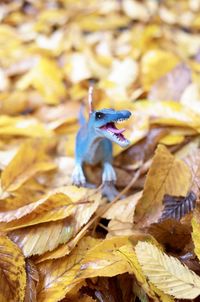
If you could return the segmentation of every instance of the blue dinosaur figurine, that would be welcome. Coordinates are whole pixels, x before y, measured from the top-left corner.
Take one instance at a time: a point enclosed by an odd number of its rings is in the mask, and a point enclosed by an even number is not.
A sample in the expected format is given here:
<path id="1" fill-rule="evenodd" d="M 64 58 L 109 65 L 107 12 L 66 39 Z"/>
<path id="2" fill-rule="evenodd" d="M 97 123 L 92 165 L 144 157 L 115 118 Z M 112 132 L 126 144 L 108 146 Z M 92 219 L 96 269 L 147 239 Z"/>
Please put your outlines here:
<path id="1" fill-rule="evenodd" d="M 72 181 L 74 185 L 81 186 L 86 186 L 86 180 L 83 169 L 83 164 L 88 163 L 94 165 L 101 162 L 103 168 L 102 179 L 103 185 L 114 185 L 116 181 L 116 174 L 112 165 L 112 142 L 116 143 L 124 148 L 128 146 L 131 143 L 124 137 L 123 133 L 126 129 L 118 129 L 115 124 L 122 122 L 127 119 L 131 116 L 131 111 L 125 110 L 117 111 L 113 109 L 103 109 L 96 111 L 92 109 L 93 86 L 89 86 L 89 99 L 88 97 L 90 112 L 88 123 L 81 114 L 80 118 L 81 127 L 78 132 L 76 137 L 75 156 L 75 167 L 72 176 Z M 112 199 L 117 193 L 117 189 L 114 194 L 110 194 L 110 198 L 106 192 L 108 199 Z"/>

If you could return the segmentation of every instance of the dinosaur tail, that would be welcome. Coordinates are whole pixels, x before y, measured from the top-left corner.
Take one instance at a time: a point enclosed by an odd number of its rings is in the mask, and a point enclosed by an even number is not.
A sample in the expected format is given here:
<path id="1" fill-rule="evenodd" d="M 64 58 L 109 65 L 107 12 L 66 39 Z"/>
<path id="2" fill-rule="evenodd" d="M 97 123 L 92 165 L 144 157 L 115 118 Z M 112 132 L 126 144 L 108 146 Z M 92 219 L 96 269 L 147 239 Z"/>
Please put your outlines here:
<path id="1" fill-rule="evenodd" d="M 84 108 L 85 108 L 84 104 L 82 104 L 79 112 L 79 124 L 82 126 L 86 124 L 86 120 L 84 116 Z"/>

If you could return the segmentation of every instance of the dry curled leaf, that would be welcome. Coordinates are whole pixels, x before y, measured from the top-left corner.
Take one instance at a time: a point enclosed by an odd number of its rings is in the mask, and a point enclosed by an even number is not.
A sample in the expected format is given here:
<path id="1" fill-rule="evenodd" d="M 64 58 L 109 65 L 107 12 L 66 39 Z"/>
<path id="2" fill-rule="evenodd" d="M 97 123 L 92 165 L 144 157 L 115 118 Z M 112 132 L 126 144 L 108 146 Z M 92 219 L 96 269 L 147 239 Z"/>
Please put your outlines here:
<path id="1" fill-rule="evenodd" d="M 195 208 L 196 202 L 197 197 L 194 192 L 190 191 L 185 197 L 181 196 L 178 197 L 165 194 L 163 199 L 164 207 L 160 221 L 167 219 L 173 218 L 174 219 L 179 220 L 188 213 L 192 211 Z"/>
<path id="2" fill-rule="evenodd" d="M 26 287 L 25 298 L 24 302 L 37 302 L 37 287 L 39 280 L 39 275 L 37 269 L 37 268 L 34 263 L 30 260 L 27 260 L 26 263 L 27 282 Z"/>

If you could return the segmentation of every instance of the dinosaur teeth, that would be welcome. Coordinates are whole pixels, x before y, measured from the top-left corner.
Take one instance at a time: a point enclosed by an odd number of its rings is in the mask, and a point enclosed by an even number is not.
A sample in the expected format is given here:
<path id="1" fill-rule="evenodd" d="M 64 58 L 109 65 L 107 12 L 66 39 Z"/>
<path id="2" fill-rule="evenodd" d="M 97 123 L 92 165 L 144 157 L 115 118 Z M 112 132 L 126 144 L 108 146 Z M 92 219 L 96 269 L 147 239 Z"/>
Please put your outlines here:
<path id="1" fill-rule="evenodd" d="M 123 121 L 130 119 L 128 118 L 121 118 L 115 121 L 118 123 L 120 123 L 125 122 Z"/>

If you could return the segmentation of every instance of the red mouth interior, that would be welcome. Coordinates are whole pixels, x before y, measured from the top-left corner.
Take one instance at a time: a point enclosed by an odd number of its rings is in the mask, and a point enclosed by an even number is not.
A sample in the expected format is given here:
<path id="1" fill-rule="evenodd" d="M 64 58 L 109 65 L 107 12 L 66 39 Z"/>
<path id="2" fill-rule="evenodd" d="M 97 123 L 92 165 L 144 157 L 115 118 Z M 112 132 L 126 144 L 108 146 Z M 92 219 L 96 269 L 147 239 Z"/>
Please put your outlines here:
<path id="1" fill-rule="evenodd" d="M 111 123 L 108 123 L 100 127 L 100 129 L 112 132 L 118 139 L 125 140 L 125 138 L 122 133 L 126 130 L 125 128 L 121 129 L 119 129 L 115 126 L 114 122 L 109 122 Z"/>

